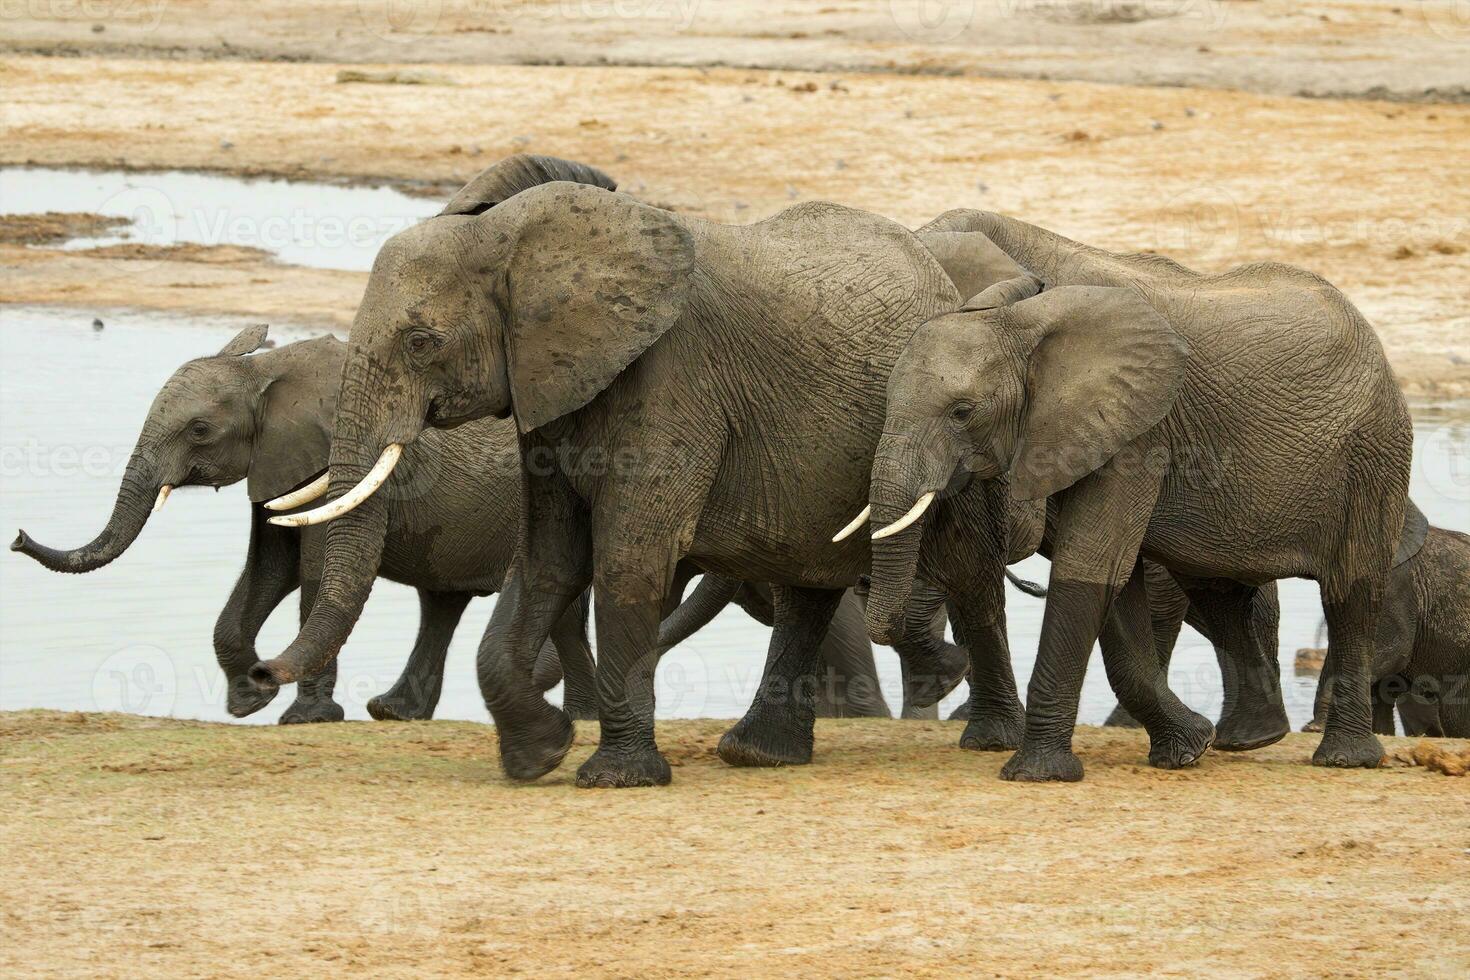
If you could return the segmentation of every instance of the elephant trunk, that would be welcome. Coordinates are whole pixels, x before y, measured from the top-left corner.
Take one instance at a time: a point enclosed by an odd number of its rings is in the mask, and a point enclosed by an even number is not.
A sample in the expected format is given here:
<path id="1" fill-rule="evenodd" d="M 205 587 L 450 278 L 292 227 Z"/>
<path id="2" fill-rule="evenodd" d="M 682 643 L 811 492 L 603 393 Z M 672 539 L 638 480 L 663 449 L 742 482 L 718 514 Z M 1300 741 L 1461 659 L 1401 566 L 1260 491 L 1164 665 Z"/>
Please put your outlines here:
<path id="1" fill-rule="evenodd" d="M 27 555 L 52 571 L 77 574 L 91 572 L 108 564 L 121 555 L 138 536 L 149 517 L 161 487 L 156 468 L 136 449 L 131 457 L 121 481 L 111 516 L 102 530 L 91 542 L 76 549 L 60 550 L 49 548 L 35 541 L 21 529 L 10 549 Z"/>
<path id="2" fill-rule="evenodd" d="M 872 541 L 871 566 L 871 585 L 866 612 L 866 623 L 873 642 L 892 645 L 905 637 L 906 613 L 916 571 L 920 546 L 927 515 L 921 515 L 901 530 Z M 922 486 L 922 474 L 910 441 L 903 437 L 886 434 L 880 443 L 874 462 L 870 491 L 871 527 L 876 530 L 888 528 L 908 516 L 928 488 Z"/>
<path id="3" fill-rule="evenodd" d="M 279 657 L 255 664 L 249 671 L 249 680 L 264 692 L 317 673 L 335 657 L 355 626 L 377 577 L 388 530 L 390 486 L 367 497 L 358 507 L 330 522 L 326 530 L 322 575 L 312 607 L 297 637 Z M 378 427 L 365 423 L 361 407 L 366 401 L 359 386 L 350 387 L 345 377 L 331 449 L 329 500 L 338 499 L 363 482 L 378 456 L 373 438 L 366 434 L 378 431 Z"/>

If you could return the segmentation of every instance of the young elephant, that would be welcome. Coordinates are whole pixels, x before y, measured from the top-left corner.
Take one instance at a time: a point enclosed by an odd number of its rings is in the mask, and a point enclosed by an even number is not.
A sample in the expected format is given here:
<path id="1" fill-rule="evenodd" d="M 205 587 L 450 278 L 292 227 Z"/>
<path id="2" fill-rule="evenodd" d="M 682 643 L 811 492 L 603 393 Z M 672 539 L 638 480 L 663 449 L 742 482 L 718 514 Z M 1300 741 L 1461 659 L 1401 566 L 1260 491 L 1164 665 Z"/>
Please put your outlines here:
<path id="1" fill-rule="evenodd" d="M 1376 766 L 1383 752 L 1373 733 L 1368 693 L 1369 659 L 1387 577 L 1404 531 L 1412 438 L 1408 412 L 1376 336 L 1358 312 L 1326 282 L 1301 270 L 1263 263 L 1208 278 L 1156 256 L 1115 256 L 999 215 L 968 211 L 956 218 L 965 230 L 979 231 L 1030 274 L 992 286 L 956 312 L 932 319 L 917 331 L 889 377 L 887 421 L 874 463 L 871 502 L 874 518 L 913 525 L 936 495 L 958 480 L 1005 478 L 1018 500 L 1053 499 L 1052 578 L 1021 748 L 1001 771 L 1008 780 L 1077 780 L 1083 771 L 1070 745 L 1083 672 L 1110 608 L 1122 612 L 1134 636 L 1147 636 L 1149 625 L 1140 556 L 1165 567 L 1236 636 L 1244 635 L 1259 586 L 1283 577 L 1311 577 L 1321 584 L 1337 672 L 1327 729 L 1313 761 L 1332 766 Z M 878 573 L 903 563 L 881 552 L 918 545 L 875 533 L 873 598 L 908 587 Z M 1139 694 L 1136 679 L 1109 673 L 1124 705 Z"/>
<path id="2" fill-rule="evenodd" d="M 1397 706 L 1405 734 L 1470 739 L 1470 535 L 1431 526 L 1420 551 L 1391 574 L 1377 633 L 1373 666 L 1374 732 L 1394 734 L 1393 710 Z M 1320 677 L 1311 730 L 1317 730 L 1328 717 L 1335 687 L 1336 665 L 1330 661 Z"/>
<path id="3" fill-rule="evenodd" d="M 227 679 L 227 708 L 237 718 L 253 713 L 271 700 L 247 682 L 245 672 L 256 662 L 255 639 L 270 613 L 299 586 L 303 622 L 318 594 L 326 529 L 298 532 L 269 524 L 262 504 L 306 482 L 326 466 L 329 427 L 346 346 L 330 336 L 253 354 L 267 335 L 265 326 L 246 328 L 215 356 L 196 359 L 179 368 L 155 397 L 123 479 L 111 519 L 92 543 L 66 552 L 46 548 L 21 531 L 11 547 L 60 572 L 91 572 L 120 557 L 173 488 L 192 485 L 222 487 L 246 480 L 251 501 L 251 531 L 245 566 L 213 630 L 216 658 Z M 376 575 L 418 588 L 421 613 L 418 637 L 402 675 L 390 690 L 368 702 L 374 718 L 430 718 L 442 689 L 444 656 L 460 617 L 472 596 L 496 593 L 512 554 L 519 511 L 519 460 L 511 425 L 490 419 L 451 433 L 436 433 L 432 453 L 407 461 L 388 489 L 392 499 L 380 552 L 362 557 L 370 580 Z M 596 716 L 592 658 L 585 636 L 586 601 L 559 621 L 553 640 L 566 676 L 568 710 L 582 717 Z M 341 720 L 342 708 L 332 698 L 336 669 L 327 669 L 303 680 L 281 723 Z"/>

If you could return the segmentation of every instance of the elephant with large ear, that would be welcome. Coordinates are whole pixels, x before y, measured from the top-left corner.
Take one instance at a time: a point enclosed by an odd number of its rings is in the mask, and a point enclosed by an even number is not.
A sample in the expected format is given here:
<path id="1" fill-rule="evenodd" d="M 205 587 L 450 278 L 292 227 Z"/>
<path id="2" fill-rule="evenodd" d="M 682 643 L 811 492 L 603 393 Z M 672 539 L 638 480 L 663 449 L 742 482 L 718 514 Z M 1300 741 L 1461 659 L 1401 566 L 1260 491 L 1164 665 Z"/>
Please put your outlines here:
<path id="1" fill-rule="evenodd" d="M 255 353 L 267 337 L 265 326 L 243 329 L 214 356 L 195 359 L 178 368 L 155 397 L 126 470 L 110 520 L 92 543 L 65 552 L 43 546 L 21 530 L 11 547 L 57 572 L 92 572 L 120 557 L 174 488 L 193 486 L 222 487 L 246 481 L 251 509 L 251 530 L 244 567 L 214 627 L 215 658 L 227 678 L 227 709 L 238 718 L 249 715 L 272 700 L 245 678 L 256 659 L 255 638 L 274 608 L 299 587 L 303 623 L 319 590 L 325 530 L 310 529 L 304 534 L 269 524 L 265 503 L 304 485 L 325 468 L 338 382 L 347 346 L 328 336 Z M 421 613 L 419 633 L 402 675 L 390 690 L 368 702 L 375 718 L 431 718 L 442 687 L 444 658 L 461 615 L 471 598 L 498 590 L 512 552 L 519 515 L 518 457 L 512 426 L 489 419 L 456 433 L 435 433 L 432 446 L 417 447 L 385 492 L 392 501 L 384 527 L 384 543 L 364 567 L 369 579 L 380 576 L 417 587 Z M 595 716 L 592 658 L 585 634 L 586 599 L 557 624 L 553 637 L 567 677 L 566 705 L 579 717 Z M 333 660 L 321 671 L 301 679 L 296 699 L 281 716 L 281 723 L 341 720 L 344 710 L 332 699 L 337 670 Z"/>
<path id="2" fill-rule="evenodd" d="M 557 766 L 571 743 L 571 726 L 530 682 L 535 652 L 565 605 L 590 583 L 596 598 L 602 742 L 577 775 L 581 786 L 664 784 L 671 774 L 653 739 L 651 669 L 656 659 L 659 612 L 680 558 L 727 577 L 771 583 L 776 619 L 807 624 L 807 634 L 777 631 L 766 661 L 774 673 L 815 673 L 814 653 L 845 589 L 869 568 L 869 546 L 861 536 L 835 545 L 830 535 L 864 500 L 882 417 L 885 375 L 917 325 L 961 301 L 948 275 L 910 231 L 879 217 L 821 202 L 797 206 L 751 226 L 728 226 L 685 218 L 585 184 L 553 183 L 527 190 L 482 212 L 439 216 L 394 236 L 379 253 L 352 330 L 331 449 L 331 501 L 306 520 L 331 519 L 322 592 L 338 594 L 372 539 L 373 487 L 402 451 L 432 430 L 488 415 L 513 415 L 520 431 L 527 503 L 521 543 L 479 662 L 482 692 L 498 727 L 502 764 L 511 776 L 533 779 Z M 1002 573 L 1009 543 L 1002 492 L 977 481 L 946 496 L 922 572 L 952 602 L 969 646 L 974 683 L 968 732 L 984 747 L 1015 745 L 1022 718 L 1005 640 Z M 788 762 L 810 758 L 810 697 L 764 691 L 722 743 L 725 758 Z M 304 630 L 283 655 L 252 670 L 265 688 L 312 671 L 333 651 L 318 642 L 320 600 Z M 877 640 L 888 641 L 904 631 L 899 609 Z M 756 731 L 791 732 L 774 753 Z"/>
<path id="3" fill-rule="evenodd" d="M 1005 479 L 1018 499 L 1050 499 L 1056 509 L 1050 589 L 1022 746 L 1001 771 L 1008 780 L 1076 780 L 1083 771 L 1070 745 L 1083 671 L 1110 608 L 1124 601 L 1146 609 L 1141 557 L 1167 568 L 1185 588 L 1211 591 L 1242 622 L 1259 586 L 1284 577 L 1310 577 L 1320 582 L 1336 675 L 1331 713 L 1314 762 L 1334 766 L 1376 766 L 1383 752 L 1373 733 L 1368 687 L 1373 640 L 1387 578 L 1404 532 L 1413 433 L 1406 406 L 1373 329 L 1342 295 L 1321 279 L 1291 267 L 1262 264 L 1205 277 L 1154 256 L 1115 256 L 999 215 L 972 212 L 963 218 L 1027 271 L 920 327 L 889 378 L 887 419 L 873 469 L 870 506 L 896 514 L 966 472 L 979 479 Z M 908 587 L 876 573 L 884 564 L 875 553 L 874 594 Z M 898 539 L 879 547 L 903 556 L 910 546 Z"/>

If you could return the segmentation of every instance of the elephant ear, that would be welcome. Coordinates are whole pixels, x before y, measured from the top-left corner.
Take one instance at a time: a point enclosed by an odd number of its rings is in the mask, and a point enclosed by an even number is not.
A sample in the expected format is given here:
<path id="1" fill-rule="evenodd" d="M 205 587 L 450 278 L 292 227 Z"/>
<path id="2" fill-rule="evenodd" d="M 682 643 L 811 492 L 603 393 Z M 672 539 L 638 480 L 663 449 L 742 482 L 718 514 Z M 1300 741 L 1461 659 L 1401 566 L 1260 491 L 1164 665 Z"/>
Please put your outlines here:
<path id="1" fill-rule="evenodd" d="M 514 414 L 522 431 L 529 431 L 586 405 L 678 321 L 686 308 L 694 259 L 694 241 L 674 214 L 638 203 L 625 196 L 571 183 L 555 183 L 524 193 L 504 206 L 520 230 L 507 269 L 510 314 L 505 337 Z"/>
<path id="2" fill-rule="evenodd" d="M 1060 492 L 1105 464 L 1128 444 L 1166 418 L 1184 385 L 1190 345 L 1136 287 L 1068 286 L 1048 291 L 1003 310 L 1009 329 L 1018 331 L 1023 348 L 1030 347 L 1026 385 L 1026 407 L 1009 477 L 1013 493 L 1021 500 L 1041 499 Z"/>
<path id="3" fill-rule="evenodd" d="M 1426 517 L 1412 500 L 1406 500 L 1404 525 L 1399 544 L 1393 562 L 1393 567 L 1396 568 L 1416 556 L 1423 547 L 1430 526 Z"/>
<path id="4" fill-rule="evenodd" d="M 266 338 L 268 330 L 268 324 L 257 324 L 247 327 L 242 330 L 218 352 L 217 356 L 237 356 L 251 353 L 260 347 Z"/>
<path id="5" fill-rule="evenodd" d="M 1042 291 L 1043 284 L 1036 278 L 1024 273 L 1018 276 L 994 283 L 977 295 L 971 297 L 962 307 L 962 311 L 971 312 L 1007 307 L 1037 295 Z"/>
<path id="6" fill-rule="evenodd" d="M 271 500 L 301 486 L 327 468 L 337 389 L 346 346 L 329 337 L 319 341 L 295 345 L 283 352 L 294 356 L 292 362 L 266 380 L 256 420 L 256 431 L 247 479 L 248 496 L 253 503 Z"/>
<path id="7" fill-rule="evenodd" d="M 616 190 L 616 181 L 604 172 L 592 166 L 551 156 L 516 154 L 488 167 L 464 186 L 445 206 L 440 215 L 464 214 L 471 215 L 479 214 L 532 187 L 555 181 L 566 181 L 591 185 L 608 190 Z"/>

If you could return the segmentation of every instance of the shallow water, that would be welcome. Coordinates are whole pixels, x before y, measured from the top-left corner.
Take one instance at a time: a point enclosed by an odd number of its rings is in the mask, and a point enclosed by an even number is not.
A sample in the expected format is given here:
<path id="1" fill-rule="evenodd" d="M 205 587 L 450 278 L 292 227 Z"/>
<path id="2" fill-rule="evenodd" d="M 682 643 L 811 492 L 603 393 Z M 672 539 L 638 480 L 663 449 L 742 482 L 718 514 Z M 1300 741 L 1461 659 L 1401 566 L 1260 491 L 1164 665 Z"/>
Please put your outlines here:
<path id="1" fill-rule="evenodd" d="M 0 707 L 114 710 L 228 721 L 210 641 L 213 623 L 243 562 L 249 519 L 243 484 L 216 493 L 190 488 L 177 492 L 123 558 L 90 576 L 52 574 L 19 554 L 0 552 Z M 91 329 L 91 314 L 0 306 L 0 533 L 22 528 L 53 547 L 71 547 L 89 541 L 105 520 L 139 425 L 158 387 L 181 361 L 215 351 L 246 322 L 188 320 L 133 313 L 104 314 L 105 330 Z M 733 608 L 665 659 L 658 678 L 660 717 L 734 717 L 744 712 L 757 683 L 769 632 Z M 338 697 L 351 718 L 366 718 L 365 702 L 394 681 L 415 637 L 418 605 L 412 589 L 380 581 L 358 628 L 342 653 Z M 1462 530 L 1470 526 L 1470 407 L 1448 407 L 1418 412 L 1414 497 L 1432 521 Z M 1315 678 L 1296 678 L 1292 666 L 1296 648 L 1316 645 L 1320 611 L 1315 584 L 1283 582 L 1282 681 L 1295 724 L 1309 718 Z M 440 718 L 486 719 L 474 678 L 472 660 L 494 599 L 473 602 L 451 648 Z M 1219 711 L 1220 682 L 1212 651 L 1198 634 L 1185 630 L 1170 679 L 1182 699 L 1212 717 Z M 1043 604 L 1012 592 L 1009 616 L 1015 663 L 1023 689 L 1031 671 Z M 1096 654 L 1084 690 L 1081 721 L 1099 723 L 1114 703 Z M 297 614 L 293 598 L 267 623 L 258 648 L 269 657 L 293 637 Z M 900 704 L 897 660 L 889 650 L 877 651 L 886 696 L 894 709 Z M 1016 569 L 1021 575 L 1045 582 L 1046 562 L 1036 557 Z M 289 699 L 284 695 L 249 721 L 273 722 Z M 306 336 L 277 331 L 281 343 Z"/>
<path id="2" fill-rule="evenodd" d="M 137 172 L 10 167 L 0 169 L 0 213 L 76 212 L 128 217 L 133 223 L 116 236 L 73 240 L 63 248 L 86 248 L 129 242 L 156 245 L 183 243 L 248 246 L 264 249 L 290 265 L 368 271 L 379 248 L 390 235 L 440 210 L 442 200 L 412 197 L 390 187 L 360 187 L 264 178 L 256 179 L 177 171 Z"/>

